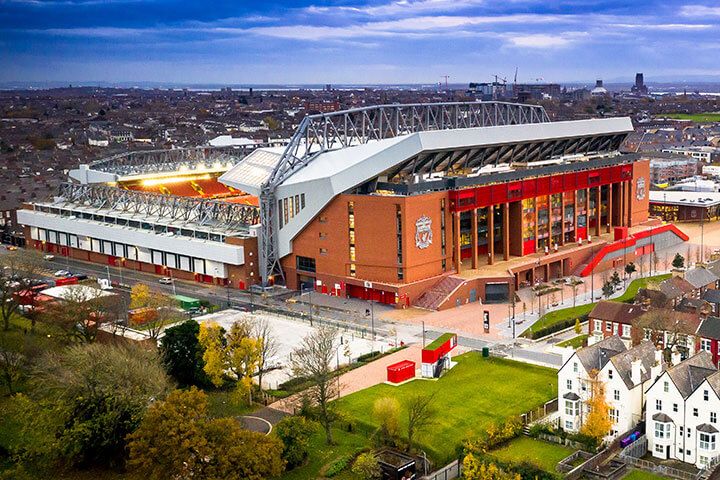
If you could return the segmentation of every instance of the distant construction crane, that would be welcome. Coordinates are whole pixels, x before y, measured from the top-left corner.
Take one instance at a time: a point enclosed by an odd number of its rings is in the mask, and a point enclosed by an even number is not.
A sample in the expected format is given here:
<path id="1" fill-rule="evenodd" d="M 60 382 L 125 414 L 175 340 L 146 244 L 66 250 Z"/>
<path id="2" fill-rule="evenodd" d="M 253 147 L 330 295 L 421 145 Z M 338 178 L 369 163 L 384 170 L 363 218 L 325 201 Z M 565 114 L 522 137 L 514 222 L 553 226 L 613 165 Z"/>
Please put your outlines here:
<path id="1" fill-rule="evenodd" d="M 447 91 L 448 85 L 448 79 L 451 77 L 448 75 L 444 75 L 440 77 L 445 79 L 445 88 Z"/>

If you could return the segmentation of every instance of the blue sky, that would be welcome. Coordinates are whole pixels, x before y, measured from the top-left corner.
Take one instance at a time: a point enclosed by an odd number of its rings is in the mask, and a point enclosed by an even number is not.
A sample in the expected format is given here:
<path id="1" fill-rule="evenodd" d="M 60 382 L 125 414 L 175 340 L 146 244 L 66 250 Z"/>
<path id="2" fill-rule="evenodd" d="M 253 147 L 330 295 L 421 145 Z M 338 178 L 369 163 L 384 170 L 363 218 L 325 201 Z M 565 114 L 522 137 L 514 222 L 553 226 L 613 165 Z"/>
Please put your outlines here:
<path id="1" fill-rule="evenodd" d="M 450 74 L 450 82 L 489 81 L 495 73 L 510 79 L 519 65 L 518 81 L 590 81 L 595 78 L 631 80 L 636 71 L 645 71 L 647 81 L 654 77 L 720 76 L 720 3 L 707 1 L 603 0 L 287 0 L 229 1 L 133 0 L 0 0 L 0 81 L 150 81 L 184 83 L 433 83 Z"/>

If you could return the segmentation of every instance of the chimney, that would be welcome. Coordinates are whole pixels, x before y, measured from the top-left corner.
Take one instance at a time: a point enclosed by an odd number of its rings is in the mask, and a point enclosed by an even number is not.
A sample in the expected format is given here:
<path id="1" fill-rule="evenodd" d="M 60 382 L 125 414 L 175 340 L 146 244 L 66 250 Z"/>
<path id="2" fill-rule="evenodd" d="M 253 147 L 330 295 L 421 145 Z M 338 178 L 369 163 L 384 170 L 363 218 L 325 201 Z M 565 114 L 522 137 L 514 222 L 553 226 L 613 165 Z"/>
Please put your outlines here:
<path id="1" fill-rule="evenodd" d="M 681 361 L 681 355 L 679 351 L 678 351 L 676 347 L 673 347 L 673 349 L 671 353 L 671 362 L 672 366 L 674 366 L 678 365 Z"/>
<path id="2" fill-rule="evenodd" d="M 663 370 L 663 353 L 662 349 L 658 348 L 655 351 L 654 362 L 651 368 L 650 377 L 651 382 L 653 381 L 661 375 Z"/>
<path id="3" fill-rule="evenodd" d="M 640 359 L 634 359 L 631 363 L 631 379 L 632 383 L 636 386 L 642 383 L 641 376 L 641 367 L 642 363 Z"/>

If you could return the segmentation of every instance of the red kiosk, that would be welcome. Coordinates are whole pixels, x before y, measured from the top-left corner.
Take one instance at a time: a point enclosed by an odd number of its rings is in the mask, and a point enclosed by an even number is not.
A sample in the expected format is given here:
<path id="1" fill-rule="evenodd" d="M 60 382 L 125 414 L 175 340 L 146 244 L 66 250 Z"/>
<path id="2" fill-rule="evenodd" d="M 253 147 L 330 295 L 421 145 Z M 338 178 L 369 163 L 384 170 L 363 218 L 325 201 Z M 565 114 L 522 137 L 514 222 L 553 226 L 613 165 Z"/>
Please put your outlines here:
<path id="1" fill-rule="evenodd" d="M 387 366 L 387 382 L 398 384 L 415 377 L 416 363 L 408 360 L 404 360 L 397 363 Z"/>
<path id="2" fill-rule="evenodd" d="M 422 362 L 421 373 L 424 378 L 438 378 L 441 374 L 443 370 L 451 368 L 453 364 L 451 360 L 451 352 L 457 345 L 457 335 L 452 333 L 445 333 L 426 346 L 422 351 Z"/>

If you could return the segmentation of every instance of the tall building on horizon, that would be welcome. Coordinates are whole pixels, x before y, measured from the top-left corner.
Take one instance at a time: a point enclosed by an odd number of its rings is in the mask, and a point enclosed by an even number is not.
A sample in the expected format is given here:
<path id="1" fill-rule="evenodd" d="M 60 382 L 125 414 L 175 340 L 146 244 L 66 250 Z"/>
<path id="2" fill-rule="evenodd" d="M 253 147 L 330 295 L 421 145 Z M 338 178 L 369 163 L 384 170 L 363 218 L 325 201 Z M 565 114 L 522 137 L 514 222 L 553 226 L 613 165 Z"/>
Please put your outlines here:
<path id="1" fill-rule="evenodd" d="M 641 95 L 645 95 L 648 93 L 648 89 L 644 82 L 644 73 L 636 73 L 635 79 L 635 83 L 631 89 L 632 93 Z"/>

